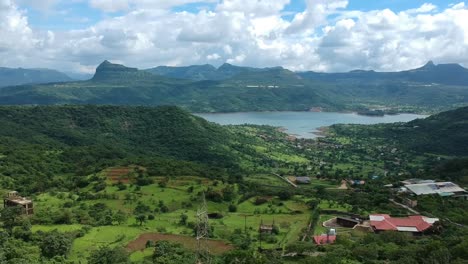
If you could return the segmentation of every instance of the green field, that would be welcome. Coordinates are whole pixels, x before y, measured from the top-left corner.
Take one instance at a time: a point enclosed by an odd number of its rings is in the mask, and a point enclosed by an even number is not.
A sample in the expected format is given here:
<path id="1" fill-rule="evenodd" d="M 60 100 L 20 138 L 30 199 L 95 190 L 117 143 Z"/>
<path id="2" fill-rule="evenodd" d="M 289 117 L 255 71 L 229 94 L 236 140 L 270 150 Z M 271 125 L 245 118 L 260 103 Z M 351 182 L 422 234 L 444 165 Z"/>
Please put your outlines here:
<path id="1" fill-rule="evenodd" d="M 198 193 L 205 192 L 208 185 L 210 190 L 218 192 L 229 186 L 235 190 L 237 185 L 230 185 L 217 181 L 202 178 L 185 176 L 167 180 L 162 177 L 153 177 L 154 183 L 146 186 L 137 187 L 131 184 L 125 184 L 125 188 L 119 189 L 112 181 L 107 180 L 107 186 L 95 195 L 109 196 L 95 199 L 88 199 L 80 197 L 80 193 L 54 192 L 44 193 L 34 197 L 36 214 L 32 220 L 36 217 L 43 219 L 45 215 L 59 214 L 64 210 L 75 214 L 80 208 L 91 207 L 97 204 L 103 204 L 112 211 L 123 211 L 127 216 L 127 220 L 119 225 L 113 221 L 112 225 L 94 226 L 92 222 L 73 222 L 69 224 L 43 224 L 33 225 L 32 232 L 57 230 L 61 232 L 79 232 L 86 229 L 83 235 L 75 239 L 69 257 L 73 260 L 85 259 L 91 251 L 101 246 L 124 247 L 144 233 L 162 233 L 180 235 L 188 242 L 195 233 L 190 227 L 179 223 L 182 214 L 187 215 L 187 223 L 196 221 L 196 210 L 201 204 Z M 237 193 L 231 202 L 207 200 L 208 213 L 221 213 L 222 218 L 208 220 L 214 231 L 212 239 L 224 241 L 220 246 L 229 245 L 231 235 L 237 230 L 246 231 L 252 238 L 254 245 L 266 248 L 282 248 L 291 243 L 298 240 L 310 220 L 310 211 L 305 202 L 308 198 L 300 196 L 295 196 L 288 200 L 282 201 L 277 197 L 261 197 L 267 201 L 258 205 L 254 204 L 258 197 L 252 197 L 244 201 L 238 201 L 241 197 Z M 267 225 L 274 224 L 279 227 L 279 232 L 275 237 L 275 242 L 260 241 L 258 233 L 259 227 L 262 222 Z M 267 181 L 271 185 L 281 186 L 285 188 L 292 188 L 276 176 L 264 175 L 258 175 L 248 179 L 254 182 Z M 133 212 L 139 203 L 149 207 L 148 215 L 153 215 L 154 219 L 147 219 L 141 226 L 137 221 Z M 139 260 L 152 254 L 152 250 L 134 251 L 130 248 L 132 260 Z M 154 210 L 161 202 L 168 207 L 168 211 L 163 213 Z M 231 203 L 237 206 L 237 212 L 229 212 L 229 206 Z M 164 180 L 168 181 L 165 187 L 161 187 L 158 183 Z M 92 192 L 89 186 L 80 191 Z"/>

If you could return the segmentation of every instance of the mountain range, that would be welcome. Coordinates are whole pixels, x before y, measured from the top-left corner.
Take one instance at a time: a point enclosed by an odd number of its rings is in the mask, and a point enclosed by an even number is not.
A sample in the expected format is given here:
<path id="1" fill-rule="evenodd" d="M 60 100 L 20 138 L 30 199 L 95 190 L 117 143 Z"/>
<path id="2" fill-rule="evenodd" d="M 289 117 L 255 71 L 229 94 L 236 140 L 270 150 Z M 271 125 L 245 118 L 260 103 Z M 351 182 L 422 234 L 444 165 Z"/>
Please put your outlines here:
<path id="1" fill-rule="evenodd" d="M 71 81 L 74 80 L 64 73 L 55 70 L 47 69 L 30 69 L 16 68 L 18 69 L 10 68 L 0 67 L 0 87 L 12 86 L 16 85 L 29 84 L 48 83 L 53 82 L 64 82 Z"/>
<path id="2" fill-rule="evenodd" d="M 159 67 L 141 70 L 105 61 L 97 67 L 95 75 L 89 80 L 84 81 L 60 82 L 45 84 L 33 84 L 5 87 L 0 89 L 0 104 L 102 104 L 125 105 L 176 105 L 194 112 L 270 111 L 279 111 L 286 110 L 303 111 L 318 107 L 328 110 L 359 110 L 376 107 L 403 109 L 415 109 L 434 112 L 461 106 L 468 104 L 468 70 L 457 64 L 435 64 L 431 62 L 420 68 L 408 71 L 396 72 L 353 71 L 346 73 L 294 72 L 281 67 L 265 68 L 242 67 L 226 64 L 216 68 L 210 65 L 205 65 L 182 67 Z"/>

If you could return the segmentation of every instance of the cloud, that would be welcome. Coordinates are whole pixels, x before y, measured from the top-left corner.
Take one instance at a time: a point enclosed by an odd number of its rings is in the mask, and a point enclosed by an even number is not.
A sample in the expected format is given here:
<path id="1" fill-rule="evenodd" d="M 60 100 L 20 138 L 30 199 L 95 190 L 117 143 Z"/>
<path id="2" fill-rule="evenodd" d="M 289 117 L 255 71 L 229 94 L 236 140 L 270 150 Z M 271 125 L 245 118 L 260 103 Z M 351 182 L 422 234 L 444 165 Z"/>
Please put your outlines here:
<path id="1" fill-rule="evenodd" d="M 90 0 L 89 5 L 94 8 L 99 9 L 105 12 L 111 12 L 124 11 L 128 9 L 129 9 L 129 4 L 130 4 L 128 0 Z"/>
<path id="2" fill-rule="evenodd" d="M 81 30 L 41 31 L 30 26 L 25 11 L 21 10 L 10 0 L 0 0 L 0 66 L 47 67 L 88 72 L 105 59 L 120 61 L 129 66 L 145 68 L 161 65 L 183 65 L 213 63 L 218 65 L 224 62 L 257 67 L 282 66 L 293 70 L 344 71 L 360 68 L 387 71 L 401 70 L 417 67 L 432 59 L 437 63 L 454 62 L 468 65 L 468 9 L 462 2 L 443 9 L 427 3 L 417 8 L 395 12 L 389 9 L 366 11 L 346 10 L 347 0 L 308 0 L 306 9 L 289 20 L 283 19 L 284 9 L 289 0 L 225 0 L 218 3 L 211 11 L 203 10 L 195 12 L 174 12 L 169 7 L 191 3 L 210 3 L 214 1 L 177 0 L 173 1 L 125 0 L 110 1 L 100 0 L 99 9 L 110 12 L 120 10 L 125 12 L 115 16 L 107 15 L 94 25 Z"/>

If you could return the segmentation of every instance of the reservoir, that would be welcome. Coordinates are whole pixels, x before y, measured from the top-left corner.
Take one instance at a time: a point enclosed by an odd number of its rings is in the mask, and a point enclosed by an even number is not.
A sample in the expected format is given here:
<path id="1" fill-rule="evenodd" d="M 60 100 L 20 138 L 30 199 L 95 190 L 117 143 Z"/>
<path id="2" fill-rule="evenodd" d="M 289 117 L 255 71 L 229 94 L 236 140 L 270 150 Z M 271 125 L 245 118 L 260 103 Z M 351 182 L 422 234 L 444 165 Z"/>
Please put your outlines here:
<path id="1" fill-rule="evenodd" d="M 224 125 L 256 124 L 257 125 L 268 125 L 285 128 L 287 133 L 302 138 L 314 138 L 318 136 L 313 132 L 318 132 L 317 129 L 324 126 L 329 126 L 335 124 L 373 124 L 382 123 L 407 122 L 419 118 L 425 118 L 425 115 L 409 114 L 405 114 L 378 116 L 371 116 L 359 115 L 355 113 L 323 112 L 249 112 L 227 113 L 211 113 L 195 114 L 209 121 Z"/>

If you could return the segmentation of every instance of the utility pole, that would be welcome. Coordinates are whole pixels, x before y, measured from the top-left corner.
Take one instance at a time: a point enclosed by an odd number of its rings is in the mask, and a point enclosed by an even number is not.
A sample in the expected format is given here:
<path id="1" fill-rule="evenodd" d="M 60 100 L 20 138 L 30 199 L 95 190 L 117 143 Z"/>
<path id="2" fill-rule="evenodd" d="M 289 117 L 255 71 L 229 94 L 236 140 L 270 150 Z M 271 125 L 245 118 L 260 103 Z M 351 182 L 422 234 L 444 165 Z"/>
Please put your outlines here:
<path id="1" fill-rule="evenodd" d="M 197 230 L 196 234 L 197 246 L 197 259 L 196 264 L 210 264 L 211 262 L 210 254 L 208 246 L 206 242 L 209 235 L 209 228 L 210 228 L 208 220 L 208 215 L 206 202 L 204 193 L 202 193 L 201 204 L 197 211 Z"/>

